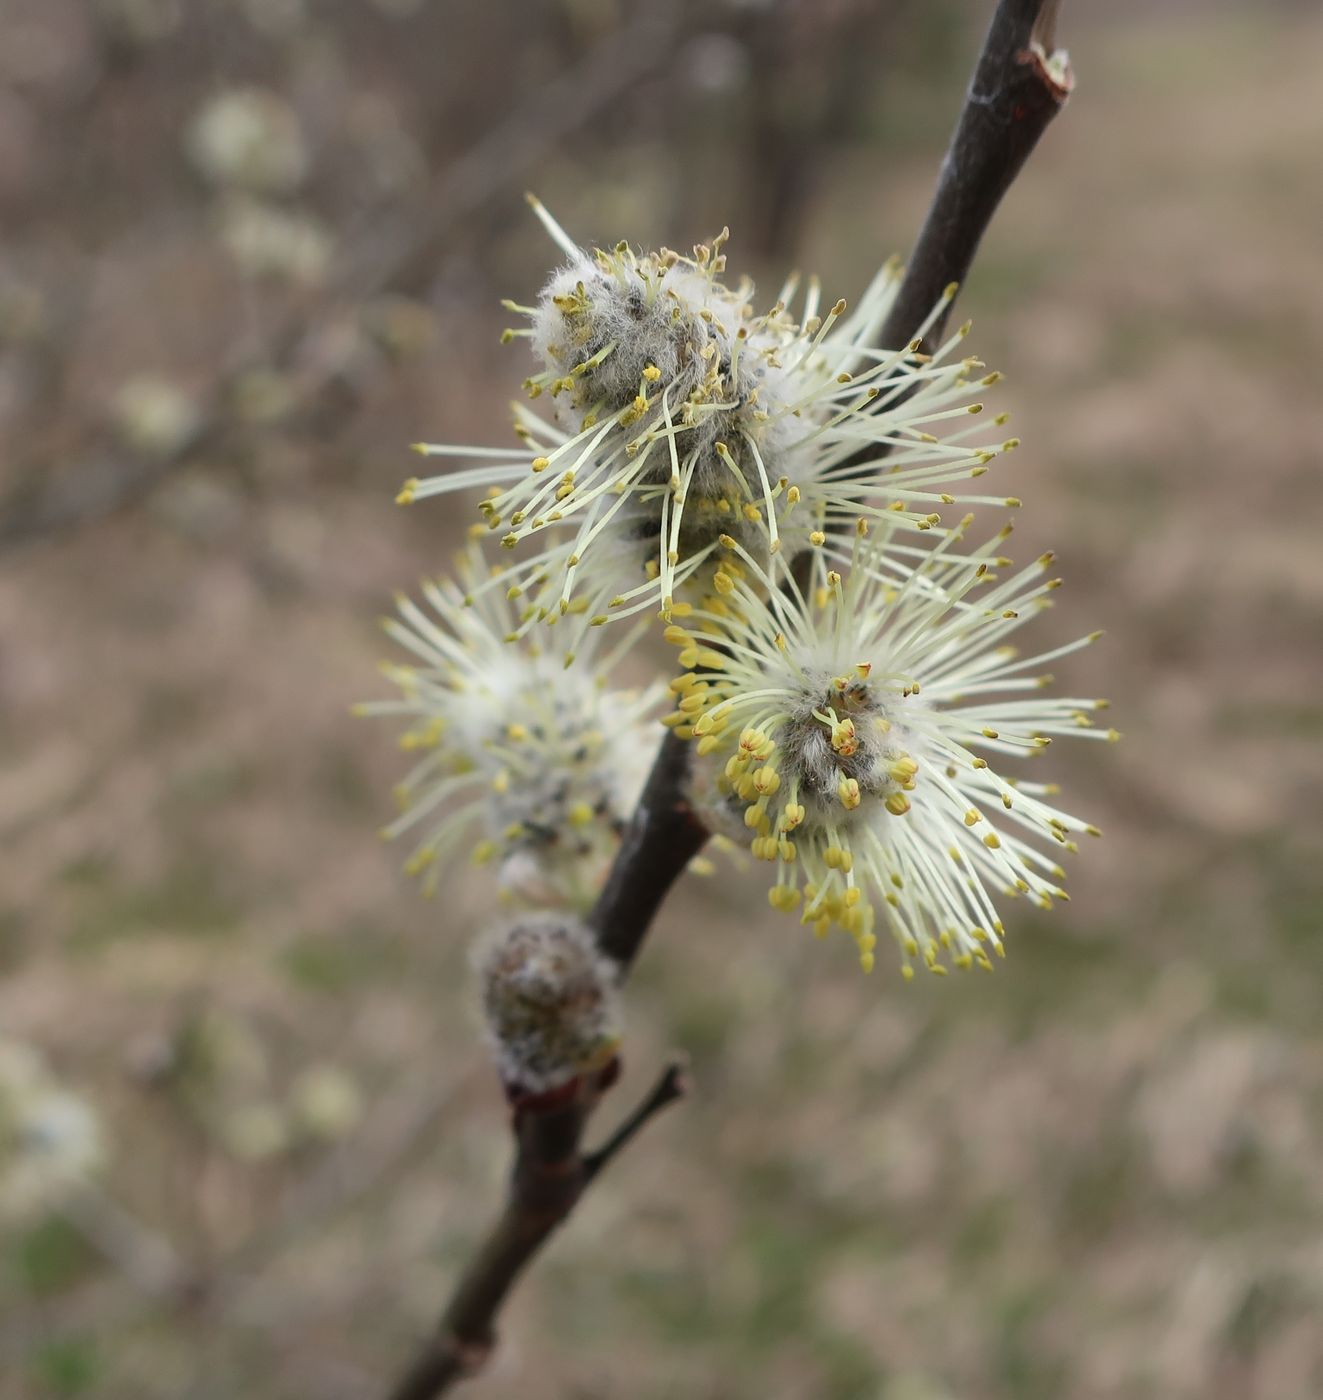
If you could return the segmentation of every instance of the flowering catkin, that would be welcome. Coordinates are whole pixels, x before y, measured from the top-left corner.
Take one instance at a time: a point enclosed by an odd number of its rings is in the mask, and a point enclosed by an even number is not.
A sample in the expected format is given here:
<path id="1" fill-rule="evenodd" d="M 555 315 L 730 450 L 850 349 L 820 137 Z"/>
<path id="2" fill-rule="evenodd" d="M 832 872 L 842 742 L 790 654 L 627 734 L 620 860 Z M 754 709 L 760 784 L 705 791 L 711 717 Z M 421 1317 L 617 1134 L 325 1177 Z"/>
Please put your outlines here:
<path id="1" fill-rule="evenodd" d="M 402 814 L 382 832 L 388 839 L 410 832 L 418 838 L 405 868 L 424 877 L 424 892 L 434 893 L 445 873 L 445 857 L 466 846 L 477 864 L 497 863 L 503 885 L 542 902 L 587 903 L 643 783 L 655 743 L 648 717 L 658 712 L 662 691 L 655 685 L 638 692 L 612 689 L 607 682 L 613 659 L 595 644 L 601 633 L 589 634 L 576 665 L 544 649 L 540 636 L 517 639 L 521 589 L 471 546 L 459 563 L 458 578 L 423 583 L 423 607 L 400 595 L 397 618 L 385 620 L 386 631 L 414 658 L 412 664 L 386 663 L 381 669 L 400 689 L 400 698 L 359 704 L 356 713 L 403 717 L 409 722 L 400 746 L 418 758 L 395 792 Z"/>
<path id="2" fill-rule="evenodd" d="M 931 971 L 990 964 L 1004 936 L 992 895 L 1026 895 L 1045 907 L 1066 897 L 1053 847 L 1075 850 L 1074 835 L 1097 829 L 1053 805 L 1054 786 L 1001 775 L 1005 760 L 1036 755 L 1062 733 L 1117 738 L 1093 723 L 1105 701 L 1040 696 L 1052 677 L 1030 671 L 1094 637 L 1021 661 L 1007 637 L 1050 600 L 1049 554 L 1016 573 L 999 551 L 1009 527 L 980 548 L 963 545 L 972 515 L 946 516 L 954 505 L 1020 506 L 1015 496 L 970 494 L 969 485 L 1016 445 L 999 413 L 986 430 L 979 393 L 1000 378 L 962 350 L 970 325 L 936 339 L 956 287 L 949 286 L 906 344 L 878 343 L 901 283 L 897 264 L 884 265 L 853 309 L 792 276 L 767 312 L 755 312 L 752 284 L 724 281 L 726 231 L 692 254 L 579 247 L 535 200 L 529 201 L 565 258 L 532 307 L 505 303 L 528 322 L 504 336 L 527 341 L 540 366 L 524 383 L 530 399 L 550 401 L 548 416 L 514 407 L 515 449 L 419 444 L 424 456 L 461 458 L 458 469 L 404 483 L 400 503 L 464 489 L 483 493 L 471 535 L 498 534 L 509 567 L 467 587 L 466 604 L 489 597 L 498 577 L 511 610 L 496 629 L 537 657 L 551 627 L 567 666 L 567 717 L 591 712 L 575 672 L 592 653 L 592 630 L 618 618 L 660 616 L 682 664 L 667 725 L 698 743 L 691 795 L 716 833 L 749 832 L 753 855 L 776 866 L 769 900 L 824 934 L 835 925 L 853 935 L 865 970 L 873 967 L 879 922 L 895 936 L 907 978 L 920 959 Z M 480 718 L 555 695 L 547 672 L 532 687 L 503 672 L 499 652 L 463 630 L 455 594 L 429 598 L 465 647 L 440 670 L 398 675 L 406 700 L 392 705 L 424 720 L 405 740 L 447 749 L 405 783 L 413 807 L 393 829 L 411 826 L 482 772 L 499 829 L 511 766 L 493 775 L 463 754 L 509 750 L 489 729 L 457 744 L 442 737 L 457 690 L 481 694 Z M 503 846 L 489 837 L 483 848 L 512 865 L 512 841 L 551 865 L 566 821 L 563 774 L 605 793 L 595 758 L 584 772 L 553 746 L 530 747 Z M 427 660 L 439 643 L 411 603 L 394 635 Z M 628 807 L 605 797 L 587 805 L 614 832 Z M 457 815 L 424 840 L 411 863 L 432 861 Z M 527 795 L 553 819 L 529 824 Z M 545 726 L 555 736 L 575 735 L 573 718 Z M 618 729 L 593 712 L 593 731 Z"/>
<path id="3" fill-rule="evenodd" d="M 811 279 L 794 315 L 799 279 L 789 280 L 769 311 L 755 315 L 752 284 L 725 285 L 724 233 L 686 258 L 668 250 L 639 254 L 622 242 L 610 250 L 580 250 L 534 200 L 535 209 L 568 259 L 531 308 L 508 303 L 531 323 L 506 338 L 527 338 L 544 368 L 524 381 L 529 397 L 553 400 L 550 421 L 516 406 L 514 430 L 524 446 L 512 450 L 419 444 L 424 455 L 466 458 L 472 465 L 403 485 L 401 503 L 460 489 L 483 489 L 482 514 L 521 567 L 547 585 L 525 623 L 550 622 L 578 601 L 585 626 L 700 597 L 708 586 L 721 534 L 731 535 L 760 560 L 806 547 L 810 533 L 886 511 L 893 526 L 925 531 L 941 524 L 941 506 L 962 502 L 1004 503 L 1004 498 L 967 494 L 958 484 L 979 476 L 1016 440 L 981 432 L 968 419 L 981 411 L 977 389 L 995 381 L 976 360 L 955 358 L 969 327 L 963 326 L 930 356 L 917 351 L 926 324 L 905 346 L 878 347 L 875 340 L 899 286 L 899 267 L 884 266 L 852 312 L 839 300 L 822 314 L 818 283 Z M 953 285 L 932 311 L 932 322 L 955 294 Z M 543 546 L 532 554 L 520 549 L 536 535 Z"/>
<path id="4" fill-rule="evenodd" d="M 1051 804 L 1054 787 L 1002 775 L 1003 760 L 1037 755 L 1059 735 L 1117 738 L 1092 720 L 1105 701 L 1040 696 L 1052 679 L 1039 666 L 1100 636 L 1022 659 L 1007 638 L 1042 609 L 1060 580 L 1045 577 L 1051 554 L 1014 573 L 998 550 L 1011 529 L 969 553 L 955 552 L 958 532 L 913 560 L 892 555 L 896 543 L 860 522 L 845 574 L 830 566 L 826 541 L 815 551 L 804 591 L 789 576 L 776 588 L 732 538 L 710 603 L 667 631 L 685 669 L 671 687 L 679 703 L 667 722 L 697 741 L 696 795 L 717 828 L 745 827 L 754 856 L 776 865 L 769 901 L 782 911 L 797 909 L 821 937 L 835 924 L 854 936 L 866 971 L 874 965 L 875 921 L 882 915 L 900 947 L 906 977 L 918 957 L 933 971 L 989 964 L 986 948 L 1001 952 L 1003 928 L 989 891 L 1030 896 L 1044 908 L 1064 897 L 1064 871 L 1041 846 L 1075 850 L 1073 834 L 1097 829 Z"/>

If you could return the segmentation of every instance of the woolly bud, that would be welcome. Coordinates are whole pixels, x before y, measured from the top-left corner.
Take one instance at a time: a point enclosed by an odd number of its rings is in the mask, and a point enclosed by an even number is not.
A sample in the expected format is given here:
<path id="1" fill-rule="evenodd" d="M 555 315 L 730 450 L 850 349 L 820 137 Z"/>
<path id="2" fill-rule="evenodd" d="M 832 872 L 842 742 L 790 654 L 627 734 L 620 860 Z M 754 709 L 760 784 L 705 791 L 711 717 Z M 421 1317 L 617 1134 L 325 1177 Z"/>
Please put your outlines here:
<path id="1" fill-rule="evenodd" d="M 601 1069 L 612 1060 L 620 1040 L 615 966 L 597 951 L 591 931 L 582 923 L 561 914 L 525 914 L 495 931 L 480 948 L 476 960 L 482 986 L 483 1009 L 496 1054 L 499 1071 L 508 1088 L 540 1095 L 567 1085 L 578 1076 Z"/>

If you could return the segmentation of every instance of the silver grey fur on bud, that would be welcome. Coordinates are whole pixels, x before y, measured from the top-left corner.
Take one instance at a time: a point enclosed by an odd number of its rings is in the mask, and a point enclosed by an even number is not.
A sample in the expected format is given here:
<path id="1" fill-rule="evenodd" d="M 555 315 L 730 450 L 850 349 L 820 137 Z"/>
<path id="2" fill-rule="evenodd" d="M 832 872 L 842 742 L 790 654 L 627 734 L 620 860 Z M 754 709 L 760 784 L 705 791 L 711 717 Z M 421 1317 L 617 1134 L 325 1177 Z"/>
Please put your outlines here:
<path id="1" fill-rule="evenodd" d="M 502 1078 L 507 1085 L 529 1093 L 545 1093 L 608 1064 L 621 1038 L 616 966 L 597 951 L 592 931 L 572 914 L 528 912 L 495 929 L 479 943 L 474 960 L 480 979 L 484 1016 Z"/>
<path id="2" fill-rule="evenodd" d="M 730 495 L 732 467 L 745 479 L 744 495 L 756 500 L 762 495 L 749 441 L 756 442 L 773 481 L 793 468 L 788 443 L 803 434 L 796 420 L 766 412 L 782 407 L 794 393 L 793 382 L 775 356 L 782 342 L 753 319 L 750 306 L 751 283 L 731 290 L 708 274 L 681 263 L 644 278 L 634 260 L 613 259 L 611 273 L 586 255 L 554 274 L 542 291 L 533 320 L 532 349 L 549 371 L 575 379 L 575 388 L 556 413 L 570 432 L 579 432 L 589 411 L 604 420 L 634 402 L 646 367 L 656 366 L 674 422 L 686 426 L 676 442 L 681 459 L 696 459 L 689 493 L 696 502 Z M 704 528 L 691 513 L 688 529 L 699 531 L 698 549 L 722 529 L 744 536 L 747 523 L 737 514 Z M 655 402 L 630 430 L 637 441 L 665 427 L 662 407 Z M 650 477 L 660 485 L 673 473 L 670 454 L 659 452 Z M 723 464 L 715 448 L 724 441 L 732 465 Z M 748 543 L 758 550 L 756 533 Z"/>

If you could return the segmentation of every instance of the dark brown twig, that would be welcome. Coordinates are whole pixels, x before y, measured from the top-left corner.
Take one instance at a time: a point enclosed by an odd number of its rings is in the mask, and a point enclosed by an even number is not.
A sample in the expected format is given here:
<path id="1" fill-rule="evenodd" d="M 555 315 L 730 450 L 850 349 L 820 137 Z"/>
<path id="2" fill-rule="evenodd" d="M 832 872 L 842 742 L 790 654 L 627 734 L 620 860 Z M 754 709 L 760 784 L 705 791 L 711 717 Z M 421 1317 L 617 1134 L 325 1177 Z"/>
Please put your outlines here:
<path id="1" fill-rule="evenodd" d="M 654 1115 L 685 1092 L 682 1067 L 672 1062 L 643 1101 L 600 1150 L 586 1155 L 580 1148 L 584 1127 L 615 1069 L 581 1083 L 571 1101 L 552 1108 L 518 1110 L 515 1115 L 516 1157 L 509 1198 L 499 1217 L 463 1275 L 434 1336 L 390 1395 L 392 1400 L 432 1400 L 456 1382 L 481 1369 L 495 1343 L 494 1320 L 520 1274 L 556 1228 L 567 1218 L 585 1189 L 607 1163 Z"/>
<path id="2" fill-rule="evenodd" d="M 882 346 L 900 346 L 913 336 L 950 282 L 964 282 L 982 237 L 1002 199 L 1048 125 L 1070 95 L 1073 79 L 1063 54 L 1054 52 L 1055 22 L 1060 0 L 999 0 L 958 121 L 940 171 L 938 185 L 910 259 L 896 299 L 878 338 Z M 928 332 L 930 342 L 939 339 L 950 305 Z"/>
<path id="3" fill-rule="evenodd" d="M 586 1155 L 584 1159 L 585 1185 L 592 1181 L 599 1173 L 637 1134 L 657 1113 L 673 1102 L 687 1094 L 688 1088 L 684 1061 L 674 1060 L 668 1064 L 650 1092 L 601 1147 Z"/>
<path id="4" fill-rule="evenodd" d="M 705 843 L 708 833 L 691 811 L 685 793 L 689 763 L 689 745 L 669 731 L 662 742 L 639 803 L 590 919 L 602 952 L 627 969 L 635 957 L 656 912 L 674 882 Z"/>
<path id="5" fill-rule="evenodd" d="M 900 345 L 911 339 L 947 285 L 963 280 L 995 209 L 1070 89 L 1069 70 L 1050 47 L 1059 0 L 999 0 L 933 199 L 895 303 L 880 336 L 881 345 Z M 684 1091 L 678 1067 L 670 1066 L 652 1093 L 597 1153 L 585 1155 L 580 1147 L 586 1122 L 607 1084 L 600 1079 L 584 1087 L 571 1102 L 544 1114 L 523 1113 L 516 1118 L 516 1163 L 506 1208 L 463 1276 L 436 1334 L 393 1395 L 391 1400 L 432 1400 L 481 1367 L 495 1342 L 495 1318 L 513 1283 L 600 1170 L 657 1110 Z M 666 735 L 636 813 L 590 920 L 602 949 L 628 971 L 669 888 L 707 838 L 684 796 L 689 758 L 686 743 Z"/>

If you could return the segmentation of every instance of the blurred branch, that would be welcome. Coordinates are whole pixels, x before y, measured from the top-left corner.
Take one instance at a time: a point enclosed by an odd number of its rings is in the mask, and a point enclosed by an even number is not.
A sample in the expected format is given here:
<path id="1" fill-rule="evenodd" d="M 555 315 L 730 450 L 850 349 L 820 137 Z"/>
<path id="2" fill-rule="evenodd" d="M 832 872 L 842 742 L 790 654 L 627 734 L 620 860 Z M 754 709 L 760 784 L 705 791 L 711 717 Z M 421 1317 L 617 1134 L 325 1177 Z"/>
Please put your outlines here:
<path id="1" fill-rule="evenodd" d="M 390 1395 L 392 1400 L 430 1400 L 481 1369 L 495 1344 L 494 1321 L 520 1274 L 556 1228 L 568 1217 L 582 1194 L 604 1166 L 659 1110 L 683 1095 L 685 1088 L 681 1066 L 672 1063 L 632 1115 L 599 1151 L 585 1155 L 580 1146 L 586 1122 L 615 1073 L 614 1064 L 601 1074 L 580 1082 L 570 1103 L 551 1105 L 530 1104 L 515 1111 L 516 1157 L 507 1204 L 462 1276 L 434 1336 Z"/>
<path id="2" fill-rule="evenodd" d="M 437 1076 L 434 1072 L 412 1076 L 405 1088 L 389 1097 L 362 1130 L 343 1143 L 315 1172 L 288 1195 L 275 1215 L 220 1261 L 214 1277 L 201 1283 L 206 1305 L 215 1313 L 241 1312 L 248 1321 L 270 1306 L 270 1299 L 259 1299 L 256 1312 L 252 1298 L 254 1280 L 298 1241 L 342 1215 L 387 1180 L 439 1122 L 452 1102 L 465 1075 Z"/>
<path id="3" fill-rule="evenodd" d="M 1071 88 L 1064 55 L 1051 51 L 1058 0 L 999 0 L 926 218 L 895 304 L 880 335 L 880 345 L 900 344 L 912 336 L 948 284 L 963 279 L 997 205 Z M 536 1111 L 527 1106 L 515 1115 L 515 1162 L 507 1205 L 463 1274 L 436 1332 L 392 1394 L 390 1400 L 432 1400 L 482 1368 L 494 1345 L 496 1316 L 519 1275 L 572 1210 L 602 1164 L 623 1147 L 657 1110 L 684 1092 L 679 1066 L 671 1065 L 652 1092 L 597 1154 L 585 1155 L 580 1146 L 587 1121 L 613 1076 L 609 1074 L 580 1084 L 573 1100 Z M 628 970 L 671 886 L 708 835 L 687 804 L 688 745 L 669 732 L 662 742 L 643 795 L 590 921 L 602 950 Z"/>
<path id="4" fill-rule="evenodd" d="M 650 1092 L 604 1144 L 584 1158 L 585 1184 L 592 1181 L 659 1111 L 688 1093 L 684 1062 L 677 1060 L 668 1064 Z"/>
<path id="5" fill-rule="evenodd" d="M 44 1307 L 39 1326 L 30 1315 L 9 1319 L 0 1330 L 0 1359 L 27 1353 L 37 1339 L 44 1345 L 92 1328 L 119 1328 L 152 1307 L 181 1310 L 211 1319 L 237 1318 L 245 1323 L 270 1325 L 281 1316 L 272 1299 L 278 1288 L 263 1289 L 262 1275 L 311 1232 L 327 1227 L 386 1180 L 437 1125 L 461 1084 L 464 1074 L 441 1077 L 430 1071 L 414 1076 L 383 1103 L 358 1133 L 341 1145 L 310 1178 L 289 1194 L 271 1220 L 265 1221 L 231 1251 L 210 1262 L 178 1255 L 168 1241 L 148 1230 L 107 1196 L 74 1198 L 65 1213 L 115 1267 L 114 1277 L 96 1282 L 58 1313 Z"/>
<path id="6" fill-rule="evenodd" d="M 551 147 L 576 131 L 648 73 L 670 60 L 679 24 L 675 7 L 644 5 L 632 21 L 590 51 L 578 65 L 559 74 L 449 166 L 421 210 L 411 214 L 406 225 L 383 231 L 380 218 L 364 217 L 364 232 L 344 256 L 316 311 L 292 315 L 260 353 L 222 371 L 203 398 L 195 428 L 169 451 L 147 455 L 105 442 L 92 446 L 78 464 L 34 463 L 18 474 L 23 483 L 0 502 L 0 552 L 51 533 L 96 521 L 142 498 L 181 465 L 240 439 L 243 429 L 234 422 L 234 390 L 252 371 L 293 366 L 347 301 L 423 286 L 450 229 L 514 184 Z M 325 434 L 352 405 L 352 398 L 327 393 L 336 386 L 336 366 L 323 363 L 301 380 L 293 413 L 316 413 L 319 429 Z"/>
<path id="7" fill-rule="evenodd" d="M 184 1285 L 187 1270 L 168 1240 L 145 1225 L 112 1198 L 93 1188 L 66 1201 L 62 1209 L 65 1217 L 115 1268 L 143 1297 L 159 1296 Z"/>

